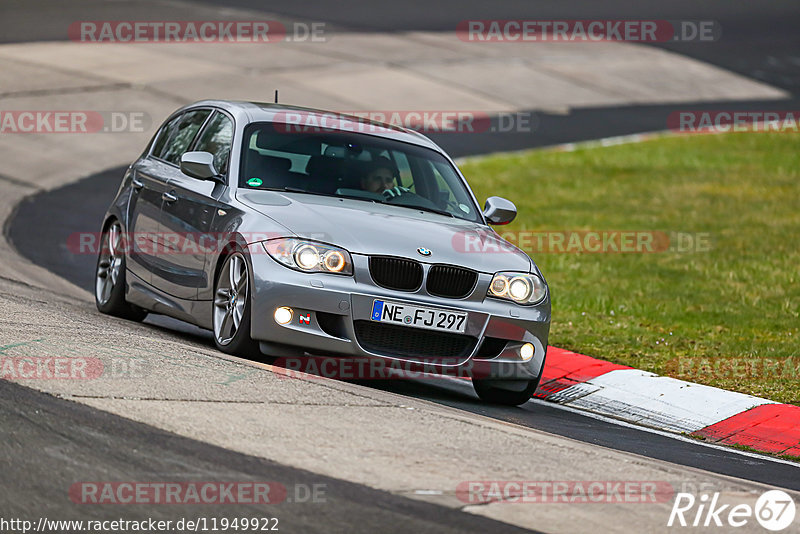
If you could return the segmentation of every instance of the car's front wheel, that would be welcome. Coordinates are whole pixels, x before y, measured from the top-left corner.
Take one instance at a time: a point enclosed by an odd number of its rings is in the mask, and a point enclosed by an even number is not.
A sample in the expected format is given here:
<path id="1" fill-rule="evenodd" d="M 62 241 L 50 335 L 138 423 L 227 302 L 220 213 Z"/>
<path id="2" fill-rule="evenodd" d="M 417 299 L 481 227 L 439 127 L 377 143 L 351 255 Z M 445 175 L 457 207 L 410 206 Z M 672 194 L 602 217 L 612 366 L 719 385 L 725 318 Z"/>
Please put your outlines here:
<path id="1" fill-rule="evenodd" d="M 114 220 L 107 228 L 103 235 L 96 268 L 95 299 L 97 308 L 100 312 L 135 321 L 142 321 L 147 315 L 147 311 L 128 303 L 125 299 L 126 271 L 126 261 L 124 249 L 125 239 L 119 222 Z"/>
<path id="2" fill-rule="evenodd" d="M 241 250 L 237 249 L 227 255 L 217 276 L 215 287 L 213 311 L 213 327 L 215 343 L 219 350 L 231 354 L 246 356 L 256 356 L 260 354 L 257 343 L 250 338 L 251 324 L 251 301 L 250 280 L 248 264 Z"/>
<path id="3" fill-rule="evenodd" d="M 523 381 L 514 381 L 502 382 L 497 380 L 483 379 L 473 379 L 473 386 L 480 399 L 489 403 L 511 406 L 518 406 L 527 402 L 534 395 L 539 383 L 539 379 Z"/>

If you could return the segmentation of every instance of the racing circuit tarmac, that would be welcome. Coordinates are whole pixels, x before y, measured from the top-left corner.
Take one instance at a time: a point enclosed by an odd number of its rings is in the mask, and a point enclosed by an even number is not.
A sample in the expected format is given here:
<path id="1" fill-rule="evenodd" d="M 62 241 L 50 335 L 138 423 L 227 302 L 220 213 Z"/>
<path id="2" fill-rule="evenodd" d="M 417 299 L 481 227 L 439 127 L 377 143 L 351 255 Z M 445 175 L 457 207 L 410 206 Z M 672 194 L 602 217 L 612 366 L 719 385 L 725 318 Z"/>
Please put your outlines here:
<path id="1" fill-rule="evenodd" d="M 399 381 L 360 381 L 363 385 L 397 393 L 594 444 L 749 480 L 800 490 L 800 466 L 777 462 L 757 455 L 747 456 L 729 450 L 707 447 L 691 441 L 679 441 L 672 437 L 596 419 L 543 402 L 533 401 L 520 408 L 489 406 L 479 401 L 470 384 L 455 380 L 403 380 Z M 21 204 L 5 230 L 11 241 L 23 256 L 92 292 L 94 281 L 93 270 L 96 259 L 93 254 L 75 254 L 63 244 L 75 241 L 74 236 L 85 229 L 97 226 L 117 188 L 125 168 L 118 168 L 104 172 L 57 190 L 30 197 Z M 209 332 L 167 317 L 152 315 L 145 322 L 177 332 L 213 347 L 213 341 Z M 64 222 L 43 235 L 38 222 L 50 217 Z"/>
<path id="2" fill-rule="evenodd" d="M 68 402 L 4 381 L 0 381 L 0 426 L 16 429 L 0 449 L 0 463 L 3 467 L 4 484 L 0 490 L 3 516 L 29 517 L 36 516 L 64 519 L 83 517 L 98 520 L 111 520 L 125 516 L 127 506 L 120 504 L 94 508 L 90 516 L 80 516 L 72 511 L 62 489 L 72 485 L 76 475 L 85 480 L 103 480 L 112 478 L 144 480 L 154 476 L 160 480 L 183 475 L 203 481 L 267 481 L 281 483 L 287 490 L 287 500 L 257 507 L 247 504 L 206 504 L 179 507 L 148 507 L 147 516 L 156 520 L 177 521 L 183 517 L 252 518 L 278 518 L 278 530 L 292 532 L 351 532 L 351 520 L 357 516 L 361 531 L 378 531 L 388 524 L 402 524 L 404 529 L 416 532 L 525 532 L 521 529 L 500 522 L 461 513 L 455 510 L 370 489 L 365 486 L 318 475 L 180 437 L 94 409 Z M 326 502 L 309 509 L 313 496 Z M 98 441 L 113 454 L 98 452 Z M 70 458 L 70 466 L 64 466 L 63 458 Z"/>
<path id="3" fill-rule="evenodd" d="M 75 509 L 60 490 L 74 480 L 146 480 L 165 475 L 207 476 L 211 479 L 268 479 L 290 484 L 327 483 L 328 501 L 324 507 L 281 507 L 278 514 L 286 531 L 491 531 L 517 531 L 515 527 L 471 513 L 371 488 L 364 484 L 339 480 L 177 435 L 82 405 L 0 381 L 1 427 L 16 429 L 0 452 L 5 482 L 0 489 L 1 515 L 48 515 L 67 519 Z M 362 0 L 339 2 L 335 10 L 327 1 L 297 2 L 271 1 L 267 11 L 291 18 L 327 21 L 340 31 L 451 31 L 457 22 L 468 18 L 611 18 L 712 19 L 721 22 L 726 40 L 703 45 L 673 43 L 656 45 L 772 85 L 789 94 L 783 99 L 701 102 L 702 109 L 797 109 L 800 99 L 800 42 L 796 29 L 800 20 L 796 3 L 749 4 L 674 2 L 666 6 L 658 2 L 608 2 L 601 5 L 587 1 L 540 6 L 533 13 L 529 2 L 515 1 L 502 4 L 447 1 L 434 4 L 417 1 L 376 6 Z M 367 395 L 386 393 L 454 409 L 466 417 L 480 416 L 606 448 L 741 479 L 800 491 L 798 466 L 750 454 L 716 448 L 583 415 L 535 400 L 520 408 L 492 407 L 478 402 L 469 385 L 452 379 L 411 381 L 360 383 Z M 5 222 L 4 233 L 22 256 L 85 289 L 91 290 L 95 256 L 71 254 L 64 245 L 70 233 L 97 230 L 102 215 L 118 186 L 123 170 L 96 168 L 89 178 L 27 198 Z M 438 134 L 430 136 L 455 157 L 665 129 L 664 117 L 672 110 L 692 108 L 691 102 L 572 108 L 566 114 L 535 109 L 536 131 L 459 135 Z M 181 4 L 156 2 L 77 2 L 4 2 L 0 9 L 0 43 L 63 40 L 63 21 L 129 19 L 180 18 Z M 209 334 L 164 317 L 150 316 L 148 329 L 214 350 Z M 202 3 L 211 12 L 229 7 L 260 9 L 264 3 L 248 0 Z M 179 513 L 221 517 L 237 515 L 240 509 L 220 506 L 199 510 L 181 509 Z M 123 510 L 114 507 L 90 510 L 89 516 L 113 518 Z M 146 514 L 170 519 L 179 512 L 149 506 Z M 38 15 L 42 11 L 54 13 L 44 20 Z M 542 530 L 553 529 L 543 521 Z M 34 457 L 27 451 L 43 451 Z M 50 231 L 42 231 L 43 220 Z M 144 505 L 135 511 L 144 514 Z"/>

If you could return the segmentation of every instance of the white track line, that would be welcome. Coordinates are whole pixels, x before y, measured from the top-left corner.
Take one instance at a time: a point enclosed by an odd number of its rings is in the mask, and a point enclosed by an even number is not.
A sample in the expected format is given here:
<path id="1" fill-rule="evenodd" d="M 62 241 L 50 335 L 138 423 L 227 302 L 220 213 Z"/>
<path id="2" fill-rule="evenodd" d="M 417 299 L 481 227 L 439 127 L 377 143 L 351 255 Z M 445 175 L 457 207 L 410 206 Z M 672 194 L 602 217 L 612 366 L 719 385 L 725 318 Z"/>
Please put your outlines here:
<path id="1" fill-rule="evenodd" d="M 630 422 L 663 430 L 690 433 L 712 425 L 760 405 L 775 403 L 769 400 L 705 385 L 688 382 L 635 369 L 619 369 L 608 372 L 556 393 L 548 399 L 592 412 L 604 414 Z"/>
<path id="2" fill-rule="evenodd" d="M 701 446 L 715 449 L 761 460 L 765 460 L 800 468 L 800 463 L 790 461 L 763 454 L 746 451 L 727 446 L 707 442 L 682 435 L 630 423 L 598 414 L 563 405 L 552 403 L 547 401 L 533 398 L 530 402 L 541 405 L 560 409 L 623 427 L 635 429 L 654 434 Z"/>
<path id="3" fill-rule="evenodd" d="M 769 461 L 800 468 L 800 463 L 753 452 L 745 451 L 728 446 L 705 442 L 701 440 L 690 438 L 683 435 L 631 423 L 603 415 L 540 399 L 532 398 L 529 402 L 543 406 L 554 408 L 581 415 L 610 424 L 642 431 L 677 440 L 726 452 L 734 453 L 746 457 Z M 441 377 L 448 381 L 465 386 L 464 381 L 448 377 Z M 604 448 L 615 449 L 612 445 Z M 543 432 L 550 433 L 544 430 L 535 429 Z"/>

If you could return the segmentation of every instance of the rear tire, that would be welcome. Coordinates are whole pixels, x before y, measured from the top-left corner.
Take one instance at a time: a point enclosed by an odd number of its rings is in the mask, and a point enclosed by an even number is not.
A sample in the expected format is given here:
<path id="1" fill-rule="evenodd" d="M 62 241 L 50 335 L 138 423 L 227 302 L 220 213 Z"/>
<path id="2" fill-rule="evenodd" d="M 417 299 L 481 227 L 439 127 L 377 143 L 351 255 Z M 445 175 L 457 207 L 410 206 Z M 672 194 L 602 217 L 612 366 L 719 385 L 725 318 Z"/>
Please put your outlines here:
<path id="1" fill-rule="evenodd" d="M 129 303 L 125 300 L 126 278 L 126 258 L 124 250 L 125 239 L 119 221 L 113 220 L 102 235 L 101 244 L 96 268 L 95 299 L 97 309 L 102 313 L 139 322 L 147 316 L 147 311 Z"/>
<path id="2" fill-rule="evenodd" d="M 482 379 L 473 379 L 473 386 L 480 399 L 488 403 L 510 406 L 518 406 L 527 402 L 534 394 L 539 384 L 540 378 L 533 380 L 529 380 L 523 389 L 519 391 L 515 391 L 508 389 L 504 389 L 496 385 L 498 381 Z"/>
<path id="3" fill-rule="evenodd" d="M 249 268 L 248 263 L 242 251 L 237 247 L 230 252 L 225 258 L 217 276 L 215 284 L 212 318 L 215 343 L 218 349 L 225 353 L 242 356 L 255 357 L 261 356 L 258 344 L 250 337 L 251 327 L 251 297 Z"/>

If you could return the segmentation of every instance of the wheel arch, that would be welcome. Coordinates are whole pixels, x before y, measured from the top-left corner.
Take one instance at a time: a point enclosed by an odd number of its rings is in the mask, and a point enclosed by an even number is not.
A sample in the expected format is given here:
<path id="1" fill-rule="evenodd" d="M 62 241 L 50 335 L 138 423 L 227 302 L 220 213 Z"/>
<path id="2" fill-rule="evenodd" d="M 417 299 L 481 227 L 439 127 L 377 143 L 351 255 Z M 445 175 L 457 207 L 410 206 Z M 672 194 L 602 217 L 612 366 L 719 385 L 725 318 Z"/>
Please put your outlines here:
<path id="1" fill-rule="evenodd" d="M 254 280 L 255 280 L 252 261 L 248 252 L 249 245 L 242 235 L 238 233 L 234 233 L 226 238 L 223 245 L 219 247 L 219 252 L 214 260 L 213 277 L 213 293 L 212 298 L 215 298 L 217 279 L 227 257 L 236 250 L 240 251 L 243 255 L 248 268 L 248 274 L 250 287 L 254 289 Z M 250 300 L 253 300 L 255 291 L 251 289 L 250 294 Z"/>

